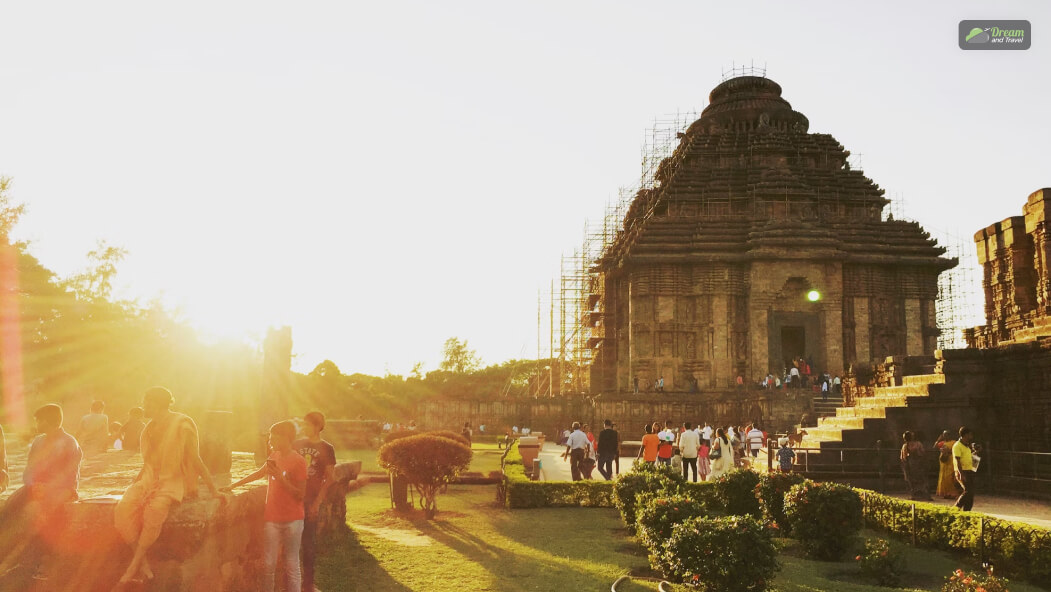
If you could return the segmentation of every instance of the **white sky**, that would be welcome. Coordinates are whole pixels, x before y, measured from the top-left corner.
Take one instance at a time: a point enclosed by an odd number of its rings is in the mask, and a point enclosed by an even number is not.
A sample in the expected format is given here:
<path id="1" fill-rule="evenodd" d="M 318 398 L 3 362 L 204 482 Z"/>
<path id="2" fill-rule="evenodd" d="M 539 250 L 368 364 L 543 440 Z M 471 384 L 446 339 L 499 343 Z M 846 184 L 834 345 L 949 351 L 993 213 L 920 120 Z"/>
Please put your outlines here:
<path id="1" fill-rule="evenodd" d="M 1051 184 L 1048 149 L 1051 132 L 1051 2 L 830 2 L 213 2 L 205 3 L 21 2 L 0 2 L 0 174 L 14 177 L 14 198 L 30 207 L 18 231 L 43 263 L 63 275 L 79 270 L 97 238 L 129 249 L 118 280 L 123 295 L 147 300 L 160 295 L 196 325 L 225 336 L 281 322 L 293 326 L 297 369 L 308 370 L 327 357 L 347 371 L 407 373 L 416 360 L 435 368 L 446 337 L 466 338 L 488 363 L 536 355 L 536 294 L 557 274 L 560 255 L 580 245 L 585 219 L 599 220 L 608 199 L 637 180 L 641 139 L 656 117 L 701 106 L 732 61 L 764 63 L 792 106 L 809 117 L 812 131 L 830 133 L 862 160 L 867 176 L 905 202 L 906 213 L 929 228 L 954 231 L 966 241 L 977 229 L 1020 212 L 1028 193 Z M 1029 51 L 960 51 L 956 41 L 958 20 L 984 18 L 1028 19 L 1035 29 Z"/>

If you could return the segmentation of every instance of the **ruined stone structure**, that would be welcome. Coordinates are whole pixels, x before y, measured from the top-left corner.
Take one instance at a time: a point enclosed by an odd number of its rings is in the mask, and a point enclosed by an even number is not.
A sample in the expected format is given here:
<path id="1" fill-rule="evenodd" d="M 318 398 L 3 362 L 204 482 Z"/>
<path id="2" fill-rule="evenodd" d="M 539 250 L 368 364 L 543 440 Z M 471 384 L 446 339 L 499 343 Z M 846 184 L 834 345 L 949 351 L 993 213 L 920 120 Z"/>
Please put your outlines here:
<path id="1" fill-rule="evenodd" d="M 964 332 L 970 347 L 986 348 L 1015 343 L 1030 341 L 1038 337 L 1051 335 L 1051 265 L 1048 260 L 1051 251 L 1046 220 L 1051 209 L 1051 203 L 1044 200 L 1051 195 L 1051 187 L 1035 191 L 1030 195 L 1023 209 L 1023 215 L 1011 217 L 978 231 L 974 236 L 979 262 L 982 266 L 986 324 Z"/>
<path id="2" fill-rule="evenodd" d="M 938 274 L 955 264 L 917 223 L 882 219 L 884 191 L 847 162 L 848 152 L 830 134 L 808 133 L 809 120 L 781 97 L 781 86 L 764 77 L 746 76 L 725 80 L 710 93 L 710 105 L 682 135 L 674 153 L 657 168 L 654 188 L 638 192 L 615 239 L 607 246 L 595 269 L 598 279 L 590 301 L 597 304 L 586 316 L 592 325 L 592 392 L 627 391 L 636 375 L 644 385 L 663 375 L 666 390 L 726 388 L 740 375 L 749 381 L 785 370 L 786 361 L 805 355 L 815 370 L 841 374 L 849 365 L 897 354 L 919 355 L 933 352 L 939 332 L 935 322 Z M 816 290 L 816 302 L 806 296 Z"/>

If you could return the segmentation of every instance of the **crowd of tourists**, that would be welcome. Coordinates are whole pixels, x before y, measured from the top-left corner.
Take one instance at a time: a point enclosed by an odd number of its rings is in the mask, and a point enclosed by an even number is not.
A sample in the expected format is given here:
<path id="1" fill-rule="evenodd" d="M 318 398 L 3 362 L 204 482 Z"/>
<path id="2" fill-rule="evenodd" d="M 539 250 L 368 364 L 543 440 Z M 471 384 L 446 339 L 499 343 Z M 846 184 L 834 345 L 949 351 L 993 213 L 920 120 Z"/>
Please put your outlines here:
<path id="1" fill-rule="evenodd" d="M 638 461 L 669 466 L 694 482 L 716 478 L 736 467 L 750 466 L 768 442 L 769 434 L 756 423 L 736 427 L 730 426 L 714 428 L 706 422 L 690 422 L 674 423 L 669 420 L 663 423 L 654 422 L 645 426 L 637 457 Z M 609 480 L 618 473 L 622 441 L 613 421 L 606 419 L 601 432 L 596 436 L 587 423 L 574 422 L 559 438 L 558 444 L 567 447 L 561 458 L 570 463 L 572 480 L 591 479 L 596 467 L 604 479 Z M 786 472 L 792 470 L 795 454 L 787 438 L 779 438 L 776 455 L 777 467 Z"/>
<path id="2" fill-rule="evenodd" d="M 269 427 L 269 457 L 259 469 L 220 491 L 200 456 L 198 429 L 192 418 L 170 409 L 175 399 L 167 388 L 153 387 L 144 394 L 142 407 L 131 410 L 128 422 L 114 432 L 101 402 L 95 401 L 73 435 L 65 431 L 63 408 L 55 403 L 42 406 L 33 413 L 37 434 L 29 446 L 22 484 L 0 509 L 0 524 L 18 535 L 20 550 L 0 559 L 0 579 L 15 577 L 14 571 L 37 580 L 49 579 L 45 563 L 57 534 L 68 521 L 68 505 L 77 499 L 83 456 L 115 448 L 141 450 L 142 468 L 132 485 L 123 493 L 114 510 L 115 528 L 132 549 L 132 558 L 120 578 L 118 589 L 154 578 L 146 554 L 159 537 L 171 508 L 197 493 L 199 477 L 211 494 L 225 504 L 232 489 L 264 477 L 268 481 L 264 514 L 264 591 L 273 590 L 279 555 L 287 580 L 285 589 L 313 592 L 315 539 L 319 507 L 334 479 L 335 449 L 321 437 L 326 417 L 317 411 L 304 415 L 300 437 L 295 421 L 283 420 Z M 0 427 L 0 493 L 9 486 L 6 448 Z"/>

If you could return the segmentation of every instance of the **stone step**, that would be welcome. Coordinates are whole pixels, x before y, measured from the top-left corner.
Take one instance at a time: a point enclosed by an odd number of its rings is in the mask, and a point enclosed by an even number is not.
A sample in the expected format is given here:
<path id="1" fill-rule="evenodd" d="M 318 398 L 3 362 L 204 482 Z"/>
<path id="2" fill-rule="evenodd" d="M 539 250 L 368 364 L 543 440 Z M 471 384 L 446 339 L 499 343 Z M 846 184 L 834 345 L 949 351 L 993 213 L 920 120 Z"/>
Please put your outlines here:
<path id="1" fill-rule="evenodd" d="M 881 418 L 885 418 L 886 416 L 885 407 L 841 407 L 836 410 L 837 417 L 858 417 Z"/>
<path id="2" fill-rule="evenodd" d="M 929 392 L 925 383 L 920 385 L 907 385 L 887 387 L 878 387 L 874 390 L 875 396 L 928 396 Z"/>
<path id="3" fill-rule="evenodd" d="M 802 440 L 802 446 L 815 446 L 822 441 L 841 441 L 843 428 L 832 426 L 826 426 L 821 425 L 814 427 L 809 427 L 805 428 L 808 433 Z"/>
<path id="4" fill-rule="evenodd" d="M 907 395 L 879 395 L 875 396 L 858 398 L 857 403 L 857 407 L 868 408 L 901 407 L 906 406 Z"/>
<path id="5" fill-rule="evenodd" d="M 865 417 L 852 417 L 831 416 L 818 418 L 818 427 L 823 427 L 847 429 L 863 429 Z"/>
<path id="6" fill-rule="evenodd" d="M 932 384 L 945 384 L 945 374 L 932 374 L 912 375 L 903 377 L 903 383 L 907 386 L 912 386 Z"/>

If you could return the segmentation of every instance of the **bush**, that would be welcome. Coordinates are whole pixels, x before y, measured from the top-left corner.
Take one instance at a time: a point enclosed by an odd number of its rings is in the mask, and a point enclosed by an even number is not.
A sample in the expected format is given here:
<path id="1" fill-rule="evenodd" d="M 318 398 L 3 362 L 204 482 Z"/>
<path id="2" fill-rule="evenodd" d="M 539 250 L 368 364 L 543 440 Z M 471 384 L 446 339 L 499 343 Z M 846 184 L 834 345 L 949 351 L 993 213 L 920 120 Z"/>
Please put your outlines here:
<path id="1" fill-rule="evenodd" d="M 613 481 L 600 481 L 554 482 L 532 481 L 526 475 L 522 459 L 516 442 L 511 447 L 504 460 L 502 502 L 509 508 L 532 508 L 570 506 L 612 507 Z"/>
<path id="2" fill-rule="evenodd" d="M 711 516 L 715 513 L 705 501 L 692 498 L 687 495 L 678 494 L 669 496 L 660 496 L 649 499 L 645 504 L 636 505 L 636 528 L 637 536 L 642 544 L 651 552 L 651 563 L 661 551 L 662 544 L 670 537 L 674 526 L 691 518 L 702 516 Z M 659 566 L 654 562 L 654 568 Z"/>
<path id="3" fill-rule="evenodd" d="M 972 512 L 964 512 L 930 503 L 906 501 L 865 490 L 859 490 L 863 503 L 864 521 L 869 527 L 910 537 L 914 534 L 918 546 L 946 550 L 962 550 L 973 554 L 975 559 L 995 561 L 998 572 L 1010 577 L 1023 578 L 1036 583 L 1051 581 L 1051 531 L 1028 524 L 989 518 Z M 915 506 L 915 534 L 913 530 L 912 510 Z M 979 539 L 984 529 L 985 541 L 980 543 Z M 979 557 L 979 549 L 984 549 L 984 557 Z"/>
<path id="4" fill-rule="evenodd" d="M 760 475 L 759 481 L 755 488 L 755 495 L 758 499 L 764 518 L 778 526 L 782 534 L 787 536 L 790 532 L 790 527 L 785 519 L 784 508 L 785 496 L 792 487 L 805 481 L 804 477 L 793 473 L 772 472 Z"/>
<path id="5" fill-rule="evenodd" d="M 905 568 L 905 558 L 899 547 L 891 546 L 889 542 L 884 539 L 866 539 L 862 553 L 855 558 L 863 575 L 881 586 L 894 587 L 898 586 Z"/>
<path id="6" fill-rule="evenodd" d="M 746 592 L 758 592 L 766 590 L 774 574 L 779 568 L 771 532 L 751 516 L 730 516 L 718 518 L 696 517 L 676 525 L 663 547 L 659 562 L 665 577 L 684 583 L 697 585 L 709 592 L 737 591 Z"/>
<path id="7" fill-rule="evenodd" d="M 432 435 L 449 439 L 459 442 L 467 446 L 471 446 L 471 442 L 465 437 L 455 432 L 447 430 L 442 430 L 436 431 L 425 432 Z"/>
<path id="8" fill-rule="evenodd" d="M 402 429 L 402 430 L 391 431 L 383 436 L 383 443 L 389 443 L 402 438 L 417 435 L 421 435 L 422 432 L 406 430 Z"/>
<path id="9" fill-rule="evenodd" d="M 758 500 L 755 493 L 755 489 L 759 482 L 759 474 L 749 469 L 735 469 L 721 476 L 714 482 L 726 514 L 731 515 L 748 515 L 759 519 L 762 515 Z"/>
<path id="10" fill-rule="evenodd" d="M 952 575 L 946 578 L 946 582 L 942 588 L 942 592 L 1008 592 L 1008 580 L 994 576 L 991 568 L 984 573 L 966 572 L 958 568 Z"/>
<path id="11" fill-rule="evenodd" d="M 471 449 L 464 444 L 445 438 L 428 434 L 418 434 L 412 436 L 400 438 L 386 444 L 379 451 L 379 464 L 394 475 L 405 478 L 416 490 L 420 497 L 420 503 L 428 518 L 433 518 L 437 511 L 436 498 L 439 490 L 468 468 L 472 457 Z"/>
<path id="12" fill-rule="evenodd" d="M 656 466 L 650 463 L 642 463 L 636 462 L 633 471 L 621 476 L 613 483 L 613 500 L 630 532 L 635 533 L 637 498 L 642 493 L 644 500 L 646 496 L 673 495 L 680 492 L 685 481 L 680 473 L 663 466 Z"/>
<path id="13" fill-rule="evenodd" d="M 792 487 L 785 497 L 784 511 L 792 536 L 800 540 L 809 556 L 816 559 L 835 560 L 842 558 L 862 527 L 862 507 L 860 497 L 851 487 L 835 483 L 816 483 L 808 481 Z"/>

